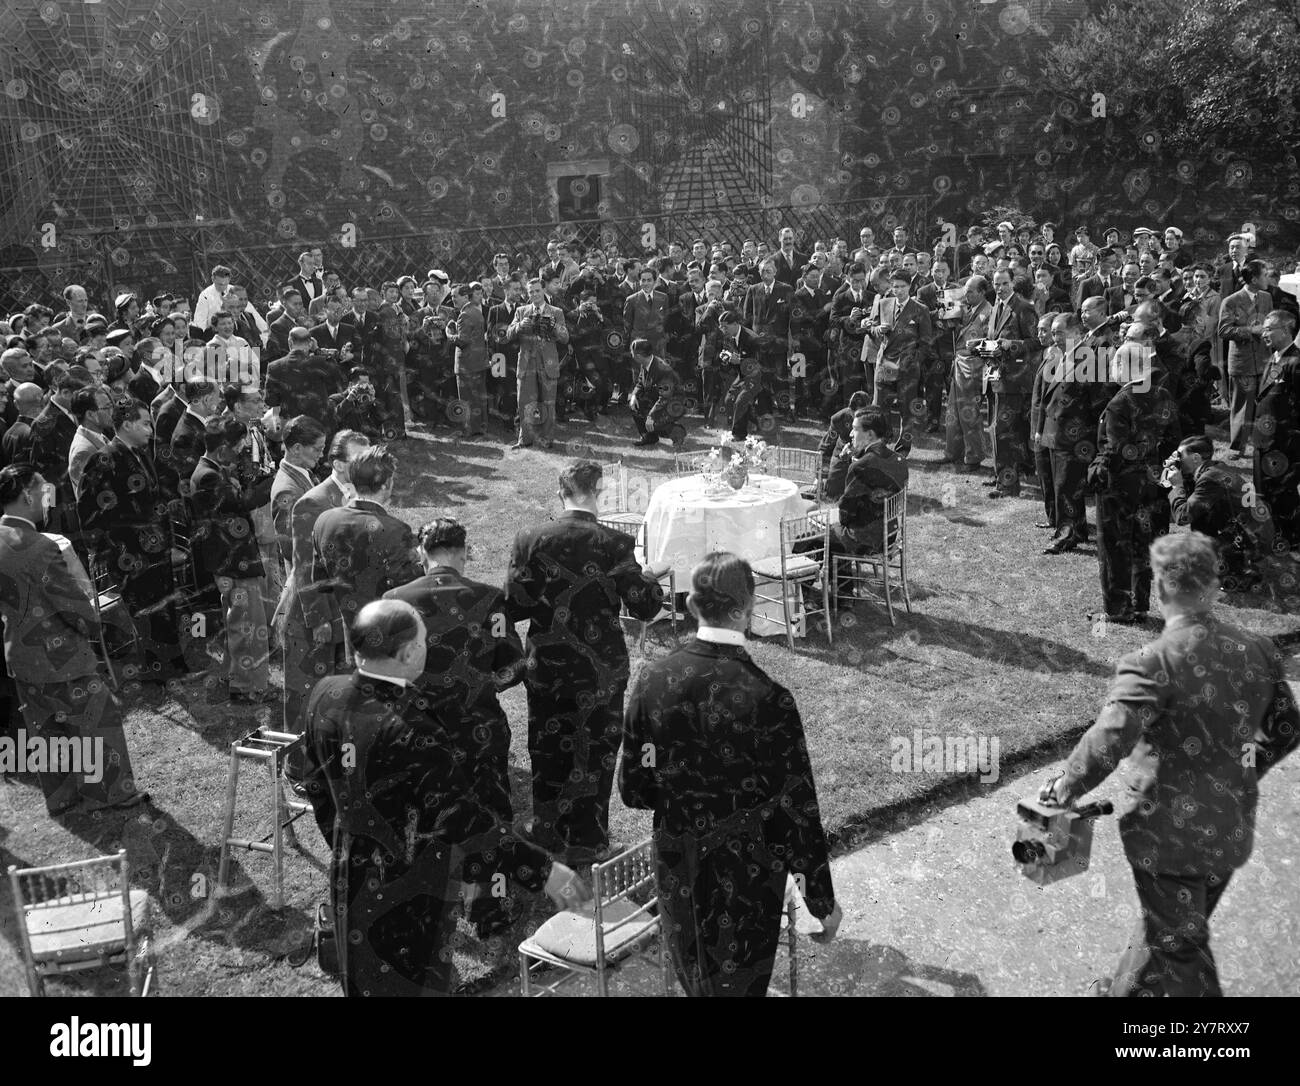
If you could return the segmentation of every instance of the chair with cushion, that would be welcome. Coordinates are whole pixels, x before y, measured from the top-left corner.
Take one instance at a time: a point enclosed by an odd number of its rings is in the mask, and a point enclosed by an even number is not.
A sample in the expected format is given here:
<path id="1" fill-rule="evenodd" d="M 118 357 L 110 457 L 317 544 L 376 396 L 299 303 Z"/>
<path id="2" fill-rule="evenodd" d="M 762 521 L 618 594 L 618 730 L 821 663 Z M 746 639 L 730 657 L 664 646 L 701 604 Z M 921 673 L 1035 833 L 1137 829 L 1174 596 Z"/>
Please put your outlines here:
<path id="1" fill-rule="evenodd" d="M 795 609 L 792 605 L 792 596 L 805 586 L 820 587 L 823 606 L 810 608 L 804 603 L 804 616 L 824 615 L 829 645 L 832 639 L 832 624 L 830 620 L 829 573 L 829 558 L 830 518 L 828 511 L 818 510 L 801 516 L 783 517 L 780 523 L 780 553 L 776 556 L 751 562 L 755 580 L 755 601 L 781 604 L 783 623 L 789 647 L 794 648 Z M 772 585 L 780 585 L 780 595 L 773 597 L 762 590 Z M 801 602 L 799 596 L 794 596 L 794 604 Z"/>
<path id="2" fill-rule="evenodd" d="M 904 488 L 884 499 L 883 551 L 876 554 L 833 555 L 834 580 L 840 587 L 836 595 L 846 594 L 845 585 L 855 596 L 865 586 L 880 587 L 892 626 L 896 624 L 893 599 L 894 591 L 901 589 L 907 612 L 911 613 L 910 594 L 907 576 L 906 543 L 906 514 L 908 489 Z"/>
<path id="3" fill-rule="evenodd" d="M 581 912 L 561 911 L 551 918 L 519 946 L 521 990 L 523 996 L 552 995 L 577 976 L 595 976 L 598 996 L 609 996 L 609 974 L 646 953 L 652 943 L 657 945 L 657 963 L 665 994 L 669 993 L 669 977 L 658 908 L 653 840 L 648 839 L 592 869 L 593 900 Z M 537 976 L 549 966 L 559 973 L 549 984 L 537 982 Z"/>
<path id="4" fill-rule="evenodd" d="M 120 850 L 113 856 L 27 869 L 10 866 L 9 874 L 30 991 L 33 996 L 44 996 L 46 976 L 97 969 L 107 965 L 126 964 L 132 995 L 146 996 L 154 974 L 148 934 L 137 944 L 148 923 L 149 896 L 143 888 L 132 888 L 126 850 Z"/>

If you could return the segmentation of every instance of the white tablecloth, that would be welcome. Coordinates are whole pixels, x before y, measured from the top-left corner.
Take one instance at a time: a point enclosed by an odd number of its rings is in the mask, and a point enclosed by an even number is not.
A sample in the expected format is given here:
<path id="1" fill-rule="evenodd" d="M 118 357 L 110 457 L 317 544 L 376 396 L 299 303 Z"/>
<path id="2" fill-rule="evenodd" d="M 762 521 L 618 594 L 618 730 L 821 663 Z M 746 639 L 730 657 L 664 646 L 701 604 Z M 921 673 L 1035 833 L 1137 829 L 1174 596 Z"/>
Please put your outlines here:
<path id="1" fill-rule="evenodd" d="M 780 519 L 804 514 L 811 504 L 800 496 L 796 482 L 766 475 L 752 475 L 745 489 L 718 496 L 707 494 L 701 475 L 682 476 L 660 485 L 651 495 L 645 516 L 649 564 L 671 563 L 677 575 L 679 591 L 689 591 L 689 573 L 709 552 L 728 551 L 752 561 L 780 554 Z"/>

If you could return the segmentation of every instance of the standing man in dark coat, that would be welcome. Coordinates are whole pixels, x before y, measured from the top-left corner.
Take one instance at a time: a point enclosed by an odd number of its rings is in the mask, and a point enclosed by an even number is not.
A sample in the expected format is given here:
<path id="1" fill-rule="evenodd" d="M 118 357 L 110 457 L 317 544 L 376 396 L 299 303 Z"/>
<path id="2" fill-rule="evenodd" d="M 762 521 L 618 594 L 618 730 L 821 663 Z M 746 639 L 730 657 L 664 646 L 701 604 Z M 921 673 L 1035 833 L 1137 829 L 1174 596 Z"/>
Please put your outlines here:
<path id="1" fill-rule="evenodd" d="M 801 720 L 793 696 L 755 665 L 744 648 L 745 630 L 752 616 L 754 579 L 748 564 L 732 554 L 711 554 L 694 571 L 688 605 L 700 624 L 693 641 L 647 667 L 629 701 L 624 728 L 620 794 L 627 807 L 653 810 L 661 914 L 676 976 L 689 996 L 765 996 L 778 943 L 787 880 L 793 876 L 812 915 L 822 920 L 824 929 L 812 938 L 829 942 L 842 917 L 834 896 L 829 861 Z"/>
<path id="2" fill-rule="evenodd" d="M 899 434 L 910 431 L 913 420 L 912 410 L 918 396 L 921 376 L 933 349 L 933 329 L 929 311 L 923 304 L 911 297 L 911 277 L 906 271 L 897 271 L 890 279 L 891 294 L 878 297 L 874 302 L 866 328 L 874 348 L 874 405 L 883 412 Z"/>
<path id="3" fill-rule="evenodd" d="M 998 341 L 999 353 L 993 361 L 989 388 L 993 395 L 993 421 L 992 430 L 995 482 L 990 498 L 1019 497 L 1022 473 L 1031 467 L 1029 414 L 1033 382 L 1042 353 L 1037 335 L 1037 313 L 1033 304 L 1015 288 L 1027 289 L 1027 281 L 1014 282 L 1010 270 L 998 270 L 993 277 L 995 299 L 989 325 L 989 338 Z"/>
<path id="4" fill-rule="evenodd" d="M 788 362 L 790 314 L 794 290 L 791 286 L 777 280 L 775 262 L 768 257 L 759 264 L 760 282 L 748 288 L 740 314 L 746 326 L 751 329 L 758 342 L 757 355 L 764 384 L 774 395 L 774 407 L 786 412 L 792 409 L 791 391 L 788 387 L 786 368 Z"/>
<path id="5" fill-rule="evenodd" d="M 327 678 L 318 683 L 307 706 L 309 790 L 318 826 L 332 848 L 330 888 L 344 992 L 349 996 L 424 996 L 449 994 L 455 982 L 450 947 L 456 928 L 462 881 L 495 883 L 499 874 L 532 892 L 544 890 L 559 907 L 578 909 L 591 893 L 571 870 L 512 833 L 509 824 L 481 802 L 467 779 L 457 745 L 417 682 L 424 669 L 427 632 L 416 609 L 399 600 L 370 602 L 357 616 L 351 632 L 357 647 L 357 673 Z"/>
<path id="6" fill-rule="evenodd" d="M 316 582 L 313 565 L 313 535 L 316 522 L 326 510 L 339 507 L 355 494 L 348 476 L 349 463 L 371 445 L 367 437 L 353 431 L 340 431 L 332 440 L 328 456 L 332 474 L 304 494 L 293 505 L 290 512 L 291 565 L 276 617 L 281 623 L 281 642 L 284 646 L 284 673 L 283 724 L 285 732 L 300 734 L 303 728 L 302 712 L 307 697 L 319 679 L 341 671 L 345 665 L 345 634 L 336 596 L 329 589 L 328 578 Z M 300 776 L 301 764 L 290 763 L 286 771 L 292 779 Z"/>
<path id="7" fill-rule="evenodd" d="M 322 512 L 312 531 L 312 575 L 316 586 L 336 599 L 345 632 L 362 607 L 391 589 L 406 584 L 420 576 L 421 570 L 415 559 L 415 539 L 408 525 L 389 514 L 385 507 L 392 495 L 398 459 L 383 446 L 365 449 L 348 463 L 347 470 L 354 496 L 343 505 Z"/>
<path id="8" fill-rule="evenodd" d="M 270 363 L 266 368 L 265 401 L 278 417 L 286 420 L 304 414 L 328 425 L 330 396 L 343 390 L 346 383 L 344 371 L 337 362 L 312 350 L 310 333 L 304 328 L 295 327 L 290 334 L 290 349 L 286 356 Z"/>
<path id="9" fill-rule="evenodd" d="M 1168 532 L 1169 507 L 1159 483 L 1163 463 L 1177 448 L 1181 435 L 1177 404 L 1167 390 L 1155 378 L 1151 328 L 1136 323 L 1111 361 L 1111 381 L 1120 386 L 1105 408 L 1097 430 L 1098 454 L 1088 471 L 1097 496 L 1097 545 L 1103 607 L 1089 617 L 1127 625 L 1145 621 L 1150 607 L 1151 576 L 1147 553 L 1154 539 Z"/>
<path id="10" fill-rule="evenodd" d="M 1042 799 L 1068 806 L 1098 786 L 1127 758 L 1129 784 L 1116 802 L 1120 833 L 1137 888 L 1142 915 L 1112 982 L 1101 982 L 1110 996 L 1220 996 L 1221 992 L 1209 940 L 1209 921 L 1235 870 L 1247 863 L 1253 848 L 1260 778 L 1300 743 L 1300 715 L 1284 677 L 1282 657 L 1268 638 L 1222 622 L 1212 613 L 1219 586 L 1216 551 L 1210 538 L 1194 532 L 1165 535 L 1150 548 L 1154 582 L 1166 626 L 1158 639 L 1121 660 L 1101 714 L 1070 755 L 1064 774 L 1046 785 Z"/>
<path id="11" fill-rule="evenodd" d="M 143 657 L 140 682 L 164 683 L 189 673 L 181 648 L 174 569 L 172 559 L 173 539 L 168 501 L 149 453 L 152 425 L 148 408 L 130 396 L 123 396 L 112 405 L 111 420 L 116 435 L 104 448 L 90 457 L 85 466 L 77 509 L 90 554 L 107 569 L 134 617 Z"/>
<path id="12" fill-rule="evenodd" d="M 421 528 L 418 541 L 426 575 L 385 593 L 384 598 L 408 602 L 420 613 L 428 636 L 425 669 L 416 682 L 462 758 L 464 774 L 479 802 L 507 824 L 513 821 L 508 762 L 510 733 L 507 717 L 498 700 L 498 694 L 523 680 L 523 649 L 513 623 L 507 618 L 505 598 L 501 590 L 465 577 L 466 535 L 464 527 L 452 519 L 438 519 Z M 489 886 L 479 885 L 469 916 L 482 938 L 494 933 L 507 920 Z"/>
<path id="13" fill-rule="evenodd" d="M 1270 352 L 1260 382 L 1254 427 L 1254 485 L 1257 496 L 1268 504 L 1277 534 L 1286 540 L 1289 550 L 1300 550 L 1300 369 L 1300 349 L 1295 344 L 1296 318 L 1286 310 L 1272 310 L 1263 324 L 1264 344 Z"/>
<path id="14" fill-rule="evenodd" d="M 521 531 L 515 540 L 506 586 L 508 617 L 513 621 L 530 620 L 526 647 L 533 813 L 530 836 L 550 851 L 564 850 L 576 862 L 589 862 L 609 851 L 608 808 L 630 667 L 620 615 L 621 603 L 633 617 L 647 622 L 660 611 L 664 595 L 658 582 L 669 566 L 643 570 L 635 559 L 633 538 L 596 523 L 603 469 L 595 461 L 578 461 L 561 473 L 559 495 L 565 510 L 553 523 Z"/>
<path id="15" fill-rule="evenodd" d="M 1241 271 L 1242 289 L 1223 297 L 1219 312 L 1218 335 L 1228 341 L 1227 367 L 1230 409 L 1230 445 L 1235 452 L 1243 454 L 1252 435 L 1259 381 L 1269 355 L 1263 341 L 1263 321 L 1273 307 L 1272 297 L 1264 287 L 1265 267 L 1263 261 L 1251 260 L 1246 262 Z"/>
<path id="16" fill-rule="evenodd" d="M 268 473 L 250 487 L 242 483 L 235 466 L 249 439 L 246 425 L 232 417 L 210 418 L 205 429 L 205 452 L 191 478 L 196 558 L 201 555 L 203 568 L 215 583 L 224 617 L 229 698 L 233 703 L 260 704 L 270 700 L 268 667 L 269 651 L 268 626 L 262 592 L 264 565 L 250 513 L 268 503 L 274 475 Z"/>
<path id="17" fill-rule="evenodd" d="M 79 542 L 72 515 L 76 498 L 69 470 L 69 453 L 79 425 L 71 412 L 71 401 L 76 392 L 87 386 L 88 381 L 61 366 L 53 380 L 49 401 L 31 425 L 31 463 L 47 482 L 56 487 L 56 502 L 49 519 L 49 528 Z"/>

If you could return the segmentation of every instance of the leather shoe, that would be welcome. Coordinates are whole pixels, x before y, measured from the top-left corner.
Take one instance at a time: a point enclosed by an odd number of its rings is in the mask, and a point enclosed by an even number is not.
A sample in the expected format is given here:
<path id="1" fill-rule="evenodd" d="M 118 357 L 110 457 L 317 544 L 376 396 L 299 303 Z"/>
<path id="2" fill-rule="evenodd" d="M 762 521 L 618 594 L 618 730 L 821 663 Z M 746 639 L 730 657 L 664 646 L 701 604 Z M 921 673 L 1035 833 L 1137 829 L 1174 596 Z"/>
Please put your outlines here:
<path id="1" fill-rule="evenodd" d="M 1056 525 L 1047 521 L 1036 522 L 1034 526 L 1038 529 L 1055 529 Z"/>
<path id="2" fill-rule="evenodd" d="M 649 446 L 658 444 L 658 439 L 657 435 L 647 433 L 643 435 L 636 441 L 632 443 L 634 446 L 639 447 Z"/>
<path id="3" fill-rule="evenodd" d="M 990 500 L 1006 498 L 1018 498 L 1020 494 L 999 490 L 995 490 L 985 496 Z"/>
<path id="4" fill-rule="evenodd" d="M 1061 537 L 1048 546 L 1043 552 L 1045 555 L 1056 555 L 1076 550 L 1078 545 L 1077 541 L 1073 538 L 1069 537 Z"/>
<path id="5" fill-rule="evenodd" d="M 1111 623 L 1123 625 L 1137 625 L 1141 622 L 1133 611 L 1125 611 L 1117 613 L 1110 613 L 1102 611 L 1088 612 L 1088 620 L 1092 622 L 1105 621 Z"/>

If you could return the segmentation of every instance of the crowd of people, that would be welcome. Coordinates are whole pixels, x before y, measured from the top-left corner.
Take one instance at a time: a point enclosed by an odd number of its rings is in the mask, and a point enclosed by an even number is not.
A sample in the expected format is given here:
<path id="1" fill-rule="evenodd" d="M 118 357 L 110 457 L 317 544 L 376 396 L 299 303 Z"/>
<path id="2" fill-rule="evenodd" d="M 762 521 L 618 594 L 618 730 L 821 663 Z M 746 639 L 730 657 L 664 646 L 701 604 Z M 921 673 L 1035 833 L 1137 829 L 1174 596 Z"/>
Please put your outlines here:
<path id="1" fill-rule="evenodd" d="M 1264 557 L 1300 548 L 1300 367 L 1296 306 L 1245 234 L 1230 237 L 1226 254 L 1189 254 L 1180 229 L 1107 231 L 1098 247 L 1082 227 L 1067 250 L 1050 224 L 1024 230 L 1006 222 L 918 250 L 899 226 L 882 249 L 871 230 L 798 249 L 791 229 L 775 245 L 693 242 L 644 259 L 550 245 L 543 263 L 499 253 L 481 279 L 456 284 L 441 270 L 377 285 L 342 283 L 308 250 L 263 316 L 231 268 L 219 265 L 197 299 L 120 295 L 102 316 L 79 285 L 64 289 L 65 313 L 34 303 L 8 319 L 0 361 L 0 601 L 9 687 L 0 710 L 38 735 L 104 735 L 115 769 L 95 784 L 53 771 L 40 777 L 50 814 L 141 804 L 121 726 L 121 695 L 163 699 L 201 678 L 183 652 L 182 626 L 202 622 L 230 703 L 278 705 L 283 730 L 308 736 L 286 767 L 334 849 L 333 893 L 339 932 L 365 929 L 345 955 L 345 987 L 355 995 L 447 989 L 446 947 L 460 882 L 476 887 L 465 913 L 485 939 L 510 924 L 501 878 L 576 909 L 590 894 L 575 870 L 612 854 L 607 811 L 622 741 L 624 801 L 656 810 L 661 884 L 681 887 L 671 928 L 677 974 L 689 992 L 756 993 L 766 989 L 784 875 L 805 876 L 808 906 L 833 935 L 838 918 L 797 709 L 742 651 L 753 598 L 753 574 L 734 556 L 714 556 L 696 570 L 690 602 L 701 628 L 625 707 L 629 668 L 620 612 L 647 620 L 661 611 L 663 570 L 639 565 L 631 538 L 597 523 L 601 465 L 581 460 L 560 470 L 560 518 L 519 532 L 503 587 L 467 577 L 465 526 L 442 518 L 415 531 L 390 508 L 409 425 L 443 426 L 466 440 L 488 439 L 493 424 L 518 448 L 554 449 L 557 424 L 627 412 L 635 445 L 685 444 L 691 426 L 725 425 L 735 441 L 803 416 L 827 427 L 820 445 L 828 498 L 840 500 L 832 547 L 839 554 L 881 550 L 884 498 L 908 485 L 908 455 L 919 433 L 938 433 L 956 472 L 982 471 L 991 442 L 990 499 L 1017 497 L 1027 476 L 1040 483 L 1052 555 L 1088 540 L 1087 494 L 1095 494 L 1102 619 L 1144 623 L 1152 601 L 1151 544 L 1178 523 L 1210 538 L 1224 585 L 1250 587 Z M 716 673 L 744 695 L 725 711 L 762 734 L 730 761 L 665 731 L 694 675 Z M 761 877 L 699 859 L 700 819 L 739 840 L 757 809 L 785 812 Z M 497 694 L 520 681 L 527 688 L 532 817 L 516 826 L 508 778 L 509 727 Z M 1254 457 L 1246 483 L 1218 462 L 1207 430 L 1216 400 L 1228 409 L 1231 454 Z M 106 585 L 119 592 L 131 617 L 128 645 L 117 644 L 95 602 Z M 123 688 L 99 680 L 102 657 L 123 656 Z M 674 773 L 640 757 L 646 744 L 673 753 Z M 730 890 L 692 896 L 702 872 Z M 271 688 L 272 653 L 283 660 L 283 689 Z"/>

